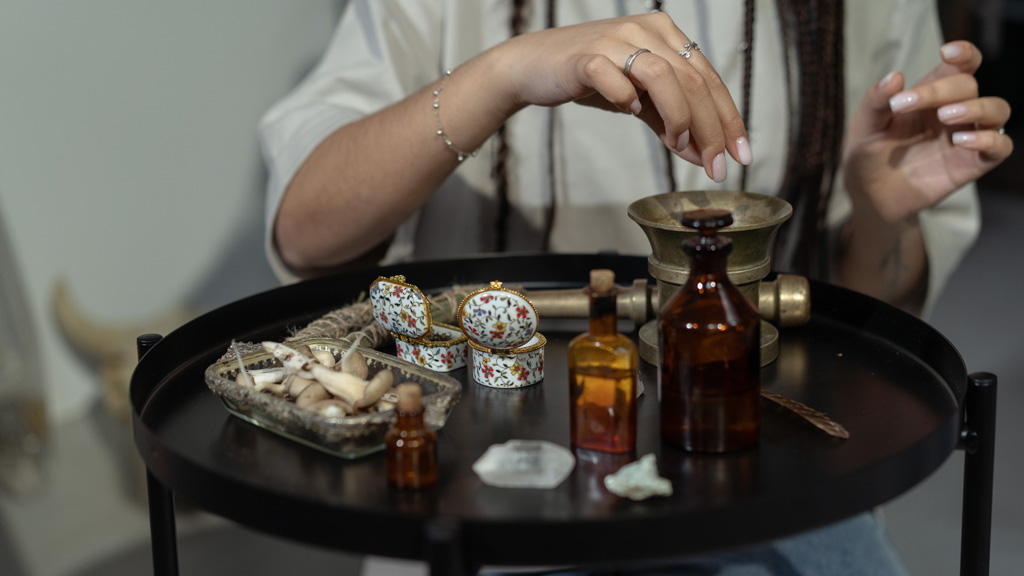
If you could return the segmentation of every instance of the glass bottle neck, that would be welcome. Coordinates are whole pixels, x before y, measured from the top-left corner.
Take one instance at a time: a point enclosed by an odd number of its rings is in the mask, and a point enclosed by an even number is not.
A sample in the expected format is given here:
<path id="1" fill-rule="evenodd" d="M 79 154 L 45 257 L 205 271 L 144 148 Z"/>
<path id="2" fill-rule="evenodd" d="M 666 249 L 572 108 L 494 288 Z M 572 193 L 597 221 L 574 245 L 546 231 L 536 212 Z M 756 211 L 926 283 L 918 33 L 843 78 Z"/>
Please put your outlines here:
<path id="1" fill-rule="evenodd" d="M 726 276 L 728 257 L 732 250 L 732 244 L 730 239 L 720 236 L 714 235 L 690 239 L 684 245 L 684 250 L 690 258 L 691 270 L 691 278 L 701 276 Z"/>
<path id="2" fill-rule="evenodd" d="M 396 409 L 396 426 L 404 429 L 422 427 L 423 423 L 423 416 L 424 410 L 421 406 L 420 408 L 410 411 Z"/>
<path id="3" fill-rule="evenodd" d="M 696 275 L 725 275 L 727 268 L 727 252 L 722 252 L 706 253 L 696 253 L 691 255 L 691 270 Z"/>
<path id="4" fill-rule="evenodd" d="M 616 297 L 614 294 L 606 295 L 596 295 L 590 293 L 589 333 L 596 335 L 611 335 L 617 333 Z"/>

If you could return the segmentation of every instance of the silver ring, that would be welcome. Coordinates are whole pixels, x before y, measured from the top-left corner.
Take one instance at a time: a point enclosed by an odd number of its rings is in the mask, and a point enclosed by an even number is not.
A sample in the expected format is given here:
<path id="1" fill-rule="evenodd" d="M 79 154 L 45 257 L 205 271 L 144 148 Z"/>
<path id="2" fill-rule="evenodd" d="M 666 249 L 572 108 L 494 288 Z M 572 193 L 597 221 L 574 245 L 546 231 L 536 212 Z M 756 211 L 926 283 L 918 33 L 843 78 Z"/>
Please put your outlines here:
<path id="1" fill-rule="evenodd" d="M 691 58 L 691 50 L 695 49 L 699 52 L 703 52 L 696 41 L 695 41 L 684 45 L 684 50 L 680 51 L 677 51 L 677 53 L 687 59 Z"/>
<path id="2" fill-rule="evenodd" d="M 650 50 L 645 48 L 641 48 L 630 54 L 627 58 L 623 69 L 624 75 L 628 77 L 633 63 L 636 57 L 642 53 L 646 52 L 650 52 Z"/>
<path id="3" fill-rule="evenodd" d="M 998 134 L 1000 135 L 1004 135 L 1005 133 L 1005 129 L 1004 127 L 1000 127 L 997 131 Z"/>

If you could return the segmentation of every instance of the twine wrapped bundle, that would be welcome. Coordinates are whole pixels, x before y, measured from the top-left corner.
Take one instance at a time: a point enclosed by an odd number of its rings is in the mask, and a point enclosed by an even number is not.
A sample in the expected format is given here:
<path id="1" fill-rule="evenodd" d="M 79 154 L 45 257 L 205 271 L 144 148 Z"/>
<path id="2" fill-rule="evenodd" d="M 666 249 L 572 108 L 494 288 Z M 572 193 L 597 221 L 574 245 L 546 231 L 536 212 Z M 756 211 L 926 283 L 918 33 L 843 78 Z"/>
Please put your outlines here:
<path id="1" fill-rule="evenodd" d="M 390 343 L 392 338 L 388 331 L 374 319 L 374 311 L 371 303 L 367 298 L 352 304 L 329 312 L 287 338 L 285 342 L 309 338 L 331 338 L 345 340 L 351 344 L 359 342 L 372 348 L 379 348 Z M 460 303 L 475 287 L 460 286 L 456 285 L 449 290 L 427 297 L 431 308 L 431 317 L 434 322 L 453 323 Z"/>

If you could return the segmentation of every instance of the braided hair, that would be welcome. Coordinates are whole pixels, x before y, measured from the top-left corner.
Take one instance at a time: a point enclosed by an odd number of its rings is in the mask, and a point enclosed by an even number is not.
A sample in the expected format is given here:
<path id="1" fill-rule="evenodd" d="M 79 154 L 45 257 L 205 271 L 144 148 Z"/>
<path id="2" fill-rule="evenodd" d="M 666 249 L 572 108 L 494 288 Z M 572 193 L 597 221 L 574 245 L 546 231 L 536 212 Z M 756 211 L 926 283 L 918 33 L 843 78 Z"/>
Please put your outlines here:
<path id="1" fill-rule="evenodd" d="M 777 268 L 807 275 L 823 276 L 827 270 L 827 256 L 822 239 L 825 216 L 839 162 L 844 125 L 843 0 L 776 0 L 784 43 L 787 79 L 797 74 L 796 92 L 789 97 L 790 119 L 787 160 L 784 180 L 778 195 L 794 206 L 794 220 L 781 230 L 775 248 L 774 262 Z M 510 154 L 506 126 L 497 131 L 498 143 L 492 171 L 498 202 L 496 251 L 506 251 L 509 209 L 507 162 Z M 749 126 L 755 13 L 754 0 L 745 0 L 743 50 L 744 54 L 742 115 L 745 125 Z M 547 136 L 549 200 L 544 229 L 543 249 L 548 251 L 554 220 L 555 208 L 554 123 L 552 115 Z M 527 0 L 513 0 L 510 21 L 511 36 L 522 34 Z M 666 147 L 666 179 L 670 191 L 675 189 L 672 153 Z M 546 0 L 545 27 L 555 27 L 555 0 Z M 746 190 L 747 172 L 744 165 L 741 175 L 741 188 Z M 790 81 L 786 84 L 792 92 L 794 83 Z M 655 9 L 660 9 L 661 2 L 655 2 Z M 802 105 L 811 102 L 817 105 Z"/>
<path id="2" fill-rule="evenodd" d="M 826 212 L 839 162 L 845 120 L 844 107 L 843 26 L 843 0 L 777 0 L 783 37 L 787 52 L 787 77 L 793 78 L 790 56 L 794 54 L 798 69 L 797 96 L 790 98 L 790 120 L 788 150 L 784 181 L 778 195 L 794 206 L 794 220 L 781 230 L 776 246 L 775 261 L 781 266 L 805 275 L 824 276 L 827 272 L 827 255 L 822 238 Z"/>

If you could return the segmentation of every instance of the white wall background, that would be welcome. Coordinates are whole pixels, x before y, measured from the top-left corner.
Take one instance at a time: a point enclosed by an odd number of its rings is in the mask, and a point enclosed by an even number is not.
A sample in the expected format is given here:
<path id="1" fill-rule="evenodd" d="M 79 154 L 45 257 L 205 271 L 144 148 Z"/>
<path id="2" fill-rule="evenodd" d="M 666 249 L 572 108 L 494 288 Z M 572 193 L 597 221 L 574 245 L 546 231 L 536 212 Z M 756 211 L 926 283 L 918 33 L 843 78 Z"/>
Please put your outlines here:
<path id="1" fill-rule="evenodd" d="M 56 279 L 66 277 L 75 300 L 87 314 L 110 322 L 148 319 L 182 303 L 208 309 L 275 285 L 261 249 L 264 173 L 254 129 L 261 114 L 301 78 L 322 53 L 340 13 L 342 1 L 177 0 L 173 2 L 140 2 L 136 0 L 0 0 L 0 207 L 21 271 L 46 364 L 44 377 L 51 420 L 59 423 L 82 413 L 97 399 L 101 385 L 93 365 L 76 355 L 59 333 L 50 305 Z"/>

